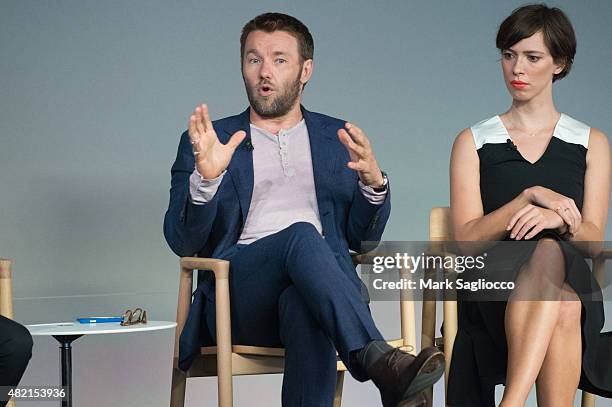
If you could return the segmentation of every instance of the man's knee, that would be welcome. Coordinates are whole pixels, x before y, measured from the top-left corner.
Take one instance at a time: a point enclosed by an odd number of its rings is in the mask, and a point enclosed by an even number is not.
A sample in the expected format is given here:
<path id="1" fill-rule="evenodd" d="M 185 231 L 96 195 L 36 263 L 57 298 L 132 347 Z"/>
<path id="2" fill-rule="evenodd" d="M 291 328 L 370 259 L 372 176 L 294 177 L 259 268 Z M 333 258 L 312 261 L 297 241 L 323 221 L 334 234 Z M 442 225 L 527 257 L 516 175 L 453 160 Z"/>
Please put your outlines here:
<path id="1" fill-rule="evenodd" d="M 31 359 L 33 344 L 33 340 L 31 335 L 26 328 L 19 324 L 15 324 L 11 331 L 11 338 L 7 345 L 13 355 L 14 354 L 16 358 L 27 360 Z"/>
<path id="2" fill-rule="evenodd" d="M 286 230 L 290 237 L 312 237 L 310 236 L 320 237 L 320 234 L 314 225 L 308 222 L 296 222 L 287 227 Z"/>
<path id="3" fill-rule="evenodd" d="M 304 256 L 309 256 L 313 254 L 313 251 L 321 250 L 325 246 L 325 242 L 315 227 L 315 226 L 307 222 L 297 222 L 284 229 L 284 243 L 288 259 L 304 261 Z"/>
<path id="4" fill-rule="evenodd" d="M 1 344 L 1 353 L 6 357 L 6 362 L 17 370 L 24 370 L 32 356 L 33 341 L 31 335 L 27 329 L 21 325 L 10 320 L 10 325 L 2 327 L 6 330 L 3 336 L 7 339 Z"/>

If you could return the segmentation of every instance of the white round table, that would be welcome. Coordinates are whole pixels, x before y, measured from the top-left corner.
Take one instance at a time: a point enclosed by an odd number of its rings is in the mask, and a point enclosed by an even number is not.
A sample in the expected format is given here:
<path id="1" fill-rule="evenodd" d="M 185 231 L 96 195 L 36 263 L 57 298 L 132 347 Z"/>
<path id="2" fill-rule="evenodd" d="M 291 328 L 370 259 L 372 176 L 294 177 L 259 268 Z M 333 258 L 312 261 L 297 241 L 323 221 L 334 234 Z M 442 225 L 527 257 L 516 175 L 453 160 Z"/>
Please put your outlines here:
<path id="1" fill-rule="evenodd" d="M 127 326 L 121 326 L 119 322 L 109 323 L 87 324 L 83 324 L 76 322 L 67 322 L 25 325 L 32 336 L 53 336 L 60 344 L 61 381 L 61 385 L 66 388 L 66 396 L 61 402 L 62 407 L 72 407 L 72 370 L 71 343 L 75 340 L 84 335 L 125 333 L 151 331 L 170 329 L 176 327 L 176 322 L 166 321 L 149 321 L 145 324 L 139 324 Z"/>

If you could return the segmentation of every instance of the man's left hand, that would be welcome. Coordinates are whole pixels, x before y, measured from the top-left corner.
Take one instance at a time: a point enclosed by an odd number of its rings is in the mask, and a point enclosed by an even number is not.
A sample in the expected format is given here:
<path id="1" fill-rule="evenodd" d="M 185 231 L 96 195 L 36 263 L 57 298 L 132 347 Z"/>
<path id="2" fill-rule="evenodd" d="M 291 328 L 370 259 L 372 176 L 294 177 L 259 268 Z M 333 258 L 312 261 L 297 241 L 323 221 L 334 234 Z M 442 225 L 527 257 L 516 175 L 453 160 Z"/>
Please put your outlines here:
<path id="1" fill-rule="evenodd" d="M 369 141 L 364 132 L 356 126 L 350 123 L 345 123 L 345 128 L 338 129 L 338 136 L 340 140 L 346 147 L 349 153 L 351 161 L 346 165 L 350 168 L 358 172 L 359 177 L 363 184 L 375 188 L 379 188 L 384 185 L 384 181 L 382 173 L 378 165 Z"/>

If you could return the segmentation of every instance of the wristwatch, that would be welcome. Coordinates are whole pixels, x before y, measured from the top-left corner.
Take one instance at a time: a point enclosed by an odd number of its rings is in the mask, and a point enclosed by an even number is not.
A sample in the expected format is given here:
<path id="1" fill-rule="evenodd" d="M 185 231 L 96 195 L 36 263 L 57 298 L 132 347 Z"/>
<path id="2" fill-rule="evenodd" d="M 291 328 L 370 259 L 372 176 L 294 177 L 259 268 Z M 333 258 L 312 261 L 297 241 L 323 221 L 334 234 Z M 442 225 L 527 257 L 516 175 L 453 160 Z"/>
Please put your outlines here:
<path id="1" fill-rule="evenodd" d="M 381 172 L 381 173 L 383 177 L 383 185 L 380 187 L 376 188 L 372 187 L 372 190 L 377 193 L 382 193 L 387 191 L 388 187 L 388 180 L 386 172 L 382 171 Z"/>

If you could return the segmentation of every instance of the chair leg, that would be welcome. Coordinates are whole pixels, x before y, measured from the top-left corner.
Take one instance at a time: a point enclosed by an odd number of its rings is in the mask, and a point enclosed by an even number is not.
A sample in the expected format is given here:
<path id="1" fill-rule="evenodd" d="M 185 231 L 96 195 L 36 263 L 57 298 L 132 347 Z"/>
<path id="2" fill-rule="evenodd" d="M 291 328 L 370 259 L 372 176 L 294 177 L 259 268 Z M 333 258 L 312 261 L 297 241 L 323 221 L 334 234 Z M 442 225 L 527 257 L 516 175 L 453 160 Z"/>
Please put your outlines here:
<path id="1" fill-rule="evenodd" d="M 175 367 L 172 374 L 172 381 L 171 398 L 170 407 L 184 407 L 186 384 L 186 374 L 181 370 Z"/>
<path id="2" fill-rule="evenodd" d="M 434 346 L 435 340 L 436 307 L 436 301 L 424 301 L 422 303 L 422 325 L 421 346 L 421 350 L 428 347 Z M 426 407 L 432 407 L 433 400 L 433 386 L 425 390 L 426 403 Z M 424 291 L 424 297 L 427 295 Z"/>
<path id="3" fill-rule="evenodd" d="M 587 392 L 583 391 L 582 392 L 582 401 L 581 406 L 584 407 L 595 407 L 595 398 L 596 396 Z"/>
<path id="4" fill-rule="evenodd" d="M 232 378 L 232 353 L 230 308 L 229 285 L 229 263 L 226 261 L 222 268 L 215 271 L 216 291 L 216 317 L 217 359 L 218 389 L 218 397 L 219 407 L 233 407 Z"/>
<path id="5" fill-rule="evenodd" d="M 335 394 L 334 398 L 333 407 L 341 407 L 342 396 L 344 377 L 345 372 L 343 371 L 338 371 L 337 374 L 337 380 Z"/>
<path id="6" fill-rule="evenodd" d="M 435 334 L 436 312 L 436 301 L 422 301 L 422 329 L 421 346 L 421 350 L 425 348 L 433 346 L 435 341 Z"/>
<path id="7" fill-rule="evenodd" d="M 443 332 L 444 346 L 444 351 L 446 364 L 445 369 L 445 400 L 448 389 L 448 381 L 451 363 L 451 360 L 455 338 L 458 330 L 458 325 L 457 302 L 448 300 L 443 302 L 444 320 Z"/>
<path id="8" fill-rule="evenodd" d="M 219 352 L 217 356 L 218 360 L 217 376 L 218 382 L 218 407 L 233 407 L 232 361 L 230 351 L 229 355 L 223 355 L 227 352 Z"/>
<path id="9" fill-rule="evenodd" d="M 606 258 L 600 257 L 593 260 L 593 274 L 595 278 L 602 288 L 605 286 L 605 280 L 604 276 L 605 270 L 605 264 Z M 581 407 L 595 407 L 596 396 L 592 394 L 582 391 L 582 400 Z"/>

